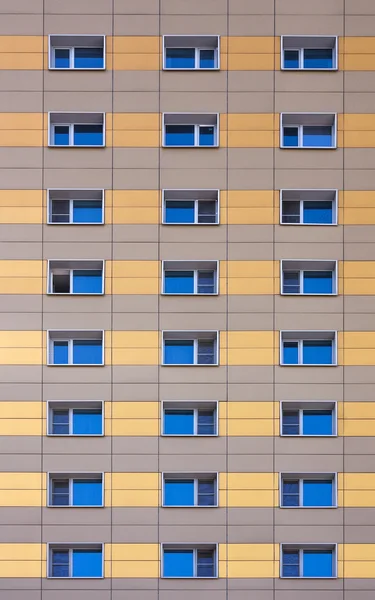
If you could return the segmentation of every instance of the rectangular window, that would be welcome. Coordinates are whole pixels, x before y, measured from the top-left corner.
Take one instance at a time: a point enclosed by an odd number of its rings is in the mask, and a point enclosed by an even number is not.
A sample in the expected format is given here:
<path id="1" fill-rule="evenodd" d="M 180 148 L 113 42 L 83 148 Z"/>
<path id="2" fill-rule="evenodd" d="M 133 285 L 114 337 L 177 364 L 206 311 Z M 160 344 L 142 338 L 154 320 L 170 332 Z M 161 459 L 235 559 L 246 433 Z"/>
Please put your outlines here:
<path id="1" fill-rule="evenodd" d="M 61 69 L 66 70 L 101 70 L 105 69 L 105 36 L 87 35 L 51 35 L 49 38 L 49 68 L 55 70 Z"/>
<path id="2" fill-rule="evenodd" d="M 295 333 L 293 338 L 293 332 L 282 332 L 281 337 L 281 365 L 336 365 L 336 336 L 334 332 L 322 332 L 322 334 L 318 332 L 298 332 L 298 338 Z M 321 335 L 321 339 L 319 339 L 319 335 Z"/>
<path id="3" fill-rule="evenodd" d="M 336 224 L 336 190 L 281 190 L 281 207 L 280 220 L 281 224 L 329 225 Z"/>
<path id="4" fill-rule="evenodd" d="M 103 411 L 101 402 L 86 402 L 82 403 L 74 402 L 69 403 L 53 402 L 49 402 L 48 427 L 48 435 L 79 435 L 98 436 L 103 434 Z"/>
<path id="5" fill-rule="evenodd" d="M 283 260 L 281 263 L 282 289 L 282 294 L 313 295 L 331 295 L 336 294 L 336 261 L 310 261 L 288 260 Z"/>
<path id="6" fill-rule="evenodd" d="M 336 554 L 335 547 L 329 544 L 315 545 L 311 545 L 304 547 L 293 547 L 290 545 L 283 544 L 281 556 L 281 576 L 284 578 L 331 578 L 336 577 Z"/>
<path id="7" fill-rule="evenodd" d="M 198 225 L 196 224 L 207 225 L 218 224 L 219 220 L 219 215 L 218 190 L 164 190 L 163 195 L 163 223 L 165 224 Z"/>
<path id="8" fill-rule="evenodd" d="M 212 507 L 217 505 L 217 482 L 216 477 L 212 476 L 187 477 L 181 478 L 176 476 L 172 476 L 164 475 L 163 506 L 175 507 L 201 506 L 210 506 Z"/>
<path id="9" fill-rule="evenodd" d="M 317 508 L 332 507 L 336 506 L 336 480 L 334 474 L 309 475 L 303 476 L 284 474 L 281 479 L 281 506 L 289 508 L 294 507 L 313 507 Z"/>
<path id="10" fill-rule="evenodd" d="M 282 36 L 281 42 L 282 44 L 282 69 L 297 70 L 335 70 L 337 67 L 337 40 L 336 36 Z"/>
<path id="11" fill-rule="evenodd" d="M 216 404 L 204 403 L 202 407 L 189 403 L 183 402 L 175 403 L 165 402 L 163 409 L 163 435 L 182 436 L 212 436 L 217 435 L 217 413 Z"/>
<path id="12" fill-rule="evenodd" d="M 306 403 L 306 405 L 295 403 L 283 403 L 281 417 L 281 435 L 286 436 L 331 436 L 336 435 L 336 415 L 335 406 L 329 403 Z"/>
<path id="13" fill-rule="evenodd" d="M 197 336 L 191 339 L 179 339 L 175 337 L 167 339 L 164 335 L 163 348 L 163 365 L 217 365 L 217 333 L 207 338 L 204 337 L 200 338 L 198 333 Z"/>
<path id="14" fill-rule="evenodd" d="M 49 551 L 49 577 L 56 578 L 103 578 L 103 550 L 101 545 L 91 544 L 85 544 L 83 548 L 78 546 L 70 547 L 65 544 L 59 546 L 51 545 Z"/>
<path id="15" fill-rule="evenodd" d="M 48 283 L 48 293 L 53 294 L 79 294 L 96 295 L 104 293 L 104 261 L 67 261 L 53 260 L 48 262 Z"/>
<path id="16" fill-rule="evenodd" d="M 190 547 L 181 546 L 171 547 L 163 546 L 163 562 L 162 577 L 167 578 L 213 578 L 217 576 L 216 571 L 216 547 L 203 548 Z"/>
<path id="17" fill-rule="evenodd" d="M 219 36 L 191 36 L 187 35 L 175 36 L 168 35 L 163 37 L 164 47 L 164 69 L 169 70 L 211 70 L 219 68 Z"/>
<path id="18" fill-rule="evenodd" d="M 75 335 L 77 332 L 50 332 L 49 337 L 48 365 L 104 365 L 103 332 L 78 332 L 78 336 L 73 338 L 68 334 Z"/>
<path id="19" fill-rule="evenodd" d="M 48 224 L 102 224 L 104 220 L 104 195 L 103 190 L 66 190 L 50 189 L 48 192 Z"/>
<path id="20" fill-rule="evenodd" d="M 94 476 L 85 474 L 81 476 L 75 474 L 74 477 L 63 476 L 60 474 L 50 475 L 49 490 L 49 506 L 55 506 L 88 507 L 103 506 L 103 483 L 101 474 Z"/>
<path id="21" fill-rule="evenodd" d="M 283 113 L 281 116 L 281 148 L 336 148 L 336 114 L 312 113 Z"/>
<path id="22" fill-rule="evenodd" d="M 49 147 L 101 147 L 105 146 L 105 117 L 104 113 L 49 113 Z"/>
<path id="23" fill-rule="evenodd" d="M 163 147 L 214 147 L 218 146 L 218 114 L 203 114 L 189 113 L 185 114 L 169 113 L 163 114 L 163 132 L 164 130 L 163 143 Z"/>
<path id="24" fill-rule="evenodd" d="M 163 293 L 175 295 L 212 295 L 217 293 L 217 261 L 163 261 Z"/>

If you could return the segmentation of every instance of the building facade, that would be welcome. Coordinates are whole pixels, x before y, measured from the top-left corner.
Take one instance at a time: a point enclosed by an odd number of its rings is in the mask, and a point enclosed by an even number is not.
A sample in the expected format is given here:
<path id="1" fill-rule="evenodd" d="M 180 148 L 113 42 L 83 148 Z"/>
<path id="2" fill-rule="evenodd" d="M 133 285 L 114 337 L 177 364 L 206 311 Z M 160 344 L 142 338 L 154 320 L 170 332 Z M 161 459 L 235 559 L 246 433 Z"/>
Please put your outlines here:
<path id="1" fill-rule="evenodd" d="M 375 587 L 375 2 L 366 0 L 0 0 L 0 518 L 0 599 L 10 600 L 130 600 L 317 600 L 371 600 Z"/>

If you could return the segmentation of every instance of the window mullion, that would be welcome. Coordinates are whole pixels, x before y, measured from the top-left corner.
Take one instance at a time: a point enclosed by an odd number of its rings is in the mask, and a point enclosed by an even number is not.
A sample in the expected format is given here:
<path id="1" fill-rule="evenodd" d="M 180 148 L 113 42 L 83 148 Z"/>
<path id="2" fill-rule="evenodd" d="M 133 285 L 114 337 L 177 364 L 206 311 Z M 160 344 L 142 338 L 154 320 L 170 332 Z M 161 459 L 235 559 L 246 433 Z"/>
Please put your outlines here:
<path id="1" fill-rule="evenodd" d="M 299 412 L 299 435 L 303 435 L 303 409 L 300 409 Z"/>
<path id="2" fill-rule="evenodd" d="M 199 212 L 199 200 L 195 200 L 194 203 L 194 222 L 197 223 L 199 222 L 198 218 Z"/>
<path id="3" fill-rule="evenodd" d="M 194 506 L 198 506 L 198 479 L 195 478 L 194 481 Z"/>
<path id="4" fill-rule="evenodd" d="M 74 124 L 70 124 L 69 127 L 69 145 L 72 146 L 74 145 Z"/>
<path id="5" fill-rule="evenodd" d="M 195 136 L 194 143 L 195 146 L 199 146 L 199 125 L 197 124 L 198 125 L 194 125 Z"/>
<path id="6" fill-rule="evenodd" d="M 73 199 L 70 199 L 69 202 L 69 222 L 72 223 L 73 221 Z"/>
<path id="7" fill-rule="evenodd" d="M 299 479 L 299 506 L 304 506 L 303 493 L 303 478 Z"/>
<path id="8" fill-rule="evenodd" d="M 194 342 L 194 365 L 197 365 L 198 363 L 198 339 L 195 339 Z"/>
<path id="9" fill-rule="evenodd" d="M 299 51 L 299 69 L 303 69 L 304 67 L 304 48 L 301 48 Z"/>
<path id="10" fill-rule="evenodd" d="M 304 294 L 304 271 L 302 270 L 300 270 L 299 275 L 299 283 L 300 289 L 299 293 L 302 294 Z"/>
<path id="11" fill-rule="evenodd" d="M 198 433 L 198 409 L 194 409 L 193 414 L 193 429 L 194 435 L 197 435 Z"/>
<path id="12" fill-rule="evenodd" d="M 73 548 L 69 549 L 69 577 L 72 578 L 73 576 Z"/>
<path id="13" fill-rule="evenodd" d="M 193 577 L 197 577 L 198 565 L 197 566 L 198 557 L 197 548 L 193 549 Z"/>
<path id="14" fill-rule="evenodd" d="M 300 549 L 299 552 L 299 577 L 303 577 L 303 549 Z"/>
<path id="15" fill-rule="evenodd" d="M 69 506 L 73 506 L 73 479 L 71 478 L 69 478 Z"/>
<path id="16" fill-rule="evenodd" d="M 200 59 L 200 52 L 199 48 L 195 47 L 195 69 L 199 69 Z"/>
<path id="17" fill-rule="evenodd" d="M 70 69 L 74 69 L 75 50 L 75 49 L 76 48 L 72 47 L 69 50 L 69 63 Z"/>
<path id="18" fill-rule="evenodd" d="M 68 364 L 73 364 L 73 339 L 69 339 L 71 340 L 68 340 Z"/>
<path id="19" fill-rule="evenodd" d="M 299 340 L 298 343 L 299 354 L 298 359 L 298 364 L 302 365 L 303 363 L 303 340 Z"/>
<path id="20" fill-rule="evenodd" d="M 299 136 L 298 145 L 299 147 L 303 147 L 303 125 L 299 125 L 298 128 L 298 138 Z"/>
<path id="21" fill-rule="evenodd" d="M 69 276 L 70 274 L 69 279 L 70 286 L 69 293 L 72 294 L 73 294 L 73 276 L 74 270 L 72 269 L 70 269 Z"/>
<path id="22" fill-rule="evenodd" d="M 68 427 L 69 435 L 72 435 L 73 431 L 73 410 L 71 407 L 68 411 Z"/>
<path id="23" fill-rule="evenodd" d="M 198 270 L 194 270 L 194 276 L 193 274 L 194 280 L 194 294 L 197 294 L 198 292 Z"/>
<path id="24" fill-rule="evenodd" d="M 300 219 L 300 223 L 304 224 L 304 201 L 302 200 L 300 200 L 300 213 L 299 217 Z"/>

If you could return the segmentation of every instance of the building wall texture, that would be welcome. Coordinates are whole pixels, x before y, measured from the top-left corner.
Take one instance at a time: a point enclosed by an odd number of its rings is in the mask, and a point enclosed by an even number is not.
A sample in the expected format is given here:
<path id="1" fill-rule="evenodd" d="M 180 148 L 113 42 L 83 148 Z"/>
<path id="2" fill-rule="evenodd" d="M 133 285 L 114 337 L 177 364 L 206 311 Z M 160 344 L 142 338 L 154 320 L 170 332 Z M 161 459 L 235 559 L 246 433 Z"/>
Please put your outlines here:
<path id="1" fill-rule="evenodd" d="M 81 600 L 287 600 L 373 600 L 375 587 L 375 2 L 368 0 L 0 0 L 0 563 L 0 600 Z M 220 224 L 212 228 L 162 225 L 162 189 L 220 189 Z M 106 36 L 106 70 L 95 72 L 63 72 L 48 70 L 48 36 L 52 34 L 100 34 Z M 338 225 L 330 227 L 280 225 L 279 189 L 338 189 Z M 169 72 L 162 69 L 162 35 L 220 35 L 221 70 L 210 72 Z M 47 294 L 47 264 L 52 260 L 95 259 L 105 260 L 105 295 L 98 297 L 56 297 Z M 100 226 L 47 225 L 47 189 L 96 188 L 105 189 L 105 223 Z M 280 69 L 280 38 L 284 35 L 338 35 L 338 70 L 330 72 L 287 72 Z M 161 294 L 162 262 L 166 260 L 216 260 L 220 266 L 219 295 L 211 297 L 167 297 Z M 47 401 L 104 401 L 105 436 L 96 438 L 54 438 L 47 435 Z M 279 294 L 281 260 L 337 260 L 338 294 L 331 297 L 290 297 Z M 56 368 L 47 364 L 47 334 L 49 330 L 104 330 L 104 366 Z M 166 438 L 161 435 L 162 401 L 218 401 L 219 436 L 211 438 Z M 279 500 L 279 473 L 328 472 L 337 473 L 338 508 L 282 509 Z M 327 401 L 337 403 L 338 436 L 330 438 L 289 438 L 280 436 L 280 402 Z M 219 331 L 219 366 L 163 367 L 160 344 L 163 330 Z M 49 112 L 105 112 L 106 144 L 104 148 L 55 148 L 47 146 Z M 47 578 L 47 543 L 103 543 L 105 568 L 102 580 Z M 280 149 L 280 114 L 285 113 L 328 113 L 337 115 L 337 149 Z M 160 576 L 162 543 L 218 544 L 218 577 L 211 580 L 165 579 Z M 162 472 L 218 472 L 218 508 L 162 508 Z M 104 508 L 50 508 L 47 501 L 47 478 L 49 473 L 104 472 Z M 280 331 L 337 331 L 337 366 L 280 366 Z M 333 579 L 284 579 L 280 577 L 280 548 L 280 544 L 337 544 L 338 572 Z M 162 115 L 169 112 L 219 114 L 219 148 L 162 148 Z"/>

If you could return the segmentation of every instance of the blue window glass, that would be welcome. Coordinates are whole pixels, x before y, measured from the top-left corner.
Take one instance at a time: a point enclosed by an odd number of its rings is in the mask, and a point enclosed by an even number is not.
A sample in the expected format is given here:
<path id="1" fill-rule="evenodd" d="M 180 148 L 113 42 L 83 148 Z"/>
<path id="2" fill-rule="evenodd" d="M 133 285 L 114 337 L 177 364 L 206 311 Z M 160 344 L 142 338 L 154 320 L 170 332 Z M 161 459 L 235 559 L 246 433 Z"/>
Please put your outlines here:
<path id="1" fill-rule="evenodd" d="M 198 432 L 197 430 L 198 435 L 214 435 L 216 432 L 216 415 L 214 410 L 199 410 L 198 413 Z"/>
<path id="2" fill-rule="evenodd" d="M 190 480 L 166 480 L 164 484 L 164 506 L 194 506 L 194 480 L 192 479 Z"/>
<path id="3" fill-rule="evenodd" d="M 168 200 L 165 204 L 165 219 L 166 223 L 194 223 L 194 205 L 194 201 L 176 201 Z"/>
<path id="4" fill-rule="evenodd" d="M 295 272 L 285 271 L 283 274 L 283 294 L 300 294 L 300 276 L 299 272 Z"/>
<path id="5" fill-rule="evenodd" d="M 166 409 L 164 412 L 164 433 L 167 435 L 194 435 L 194 410 L 182 410 Z"/>
<path id="6" fill-rule="evenodd" d="M 213 506 L 216 504 L 215 493 L 216 482 L 213 480 L 198 480 L 198 506 Z"/>
<path id="7" fill-rule="evenodd" d="M 103 426 L 102 419 L 102 413 L 101 409 L 73 409 L 73 435 L 101 435 Z"/>
<path id="8" fill-rule="evenodd" d="M 194 555 L 193 550 L 185 549 L 178 550 L 176 549 L 164 549 L 163 556 L 163 577 L 194 577 Z"/>
<path id="9" fill-rule="evenodd" d="M 320 48 L 318 49 L 304 49 L 304 68 L 309 69 L 333 69 L 333 49 L 329 48 Z"/>
<path id="10" fill-rule="evenodd" d="M 53 144 L 57 146 L 68 146 L 69 144 L 69 126 L 61 125 L 62 126 L 56 125 L 54 127 L 54 131 Z"/>
<path id="11" fill-rule="evenodd" d="M 103 290 L 102 289 L 102 270 L 73 270 L 73 293 L 80 294 L 101 294 Z"/>
<path id="12" fill-rule="evenodd" d="M 213 551 L 209 550 L 197 550 L 197 577 L 215 577 L 215 555 Z"/>
<path id="13" fill-rule="evenodd" d="M 303 340 L 303 364 L 322 364 L 333 364 L 333 346 L 331 340 Z"/>
<path id="14" fill-rule="evenodd" d="M 305 201 L 303 204 L 303 222 L 307 224 L 333 224 L 333 209 L 331 201 Z"/>
<path id="15" fill-rule="evenodd" d="M 64 480 L 52 480 L 52 487 L 51 502 L 53 506 L 69 506 L 69 480 L 68 479 Z"/>
<path id="16" fill-rule="evenodd" d="M 300 572 L 299 557 L 299 550 L 283 550 L 282 563 L 282 577 L 299 577 Z"/>
<path id="17" fill-rule="evenodd" d="M 208 49 L 206 50 L 200 50 L 200 63 L 199 65 L 201 69 L 211 69 L 215 68 L 215 50 Z"/>
<path id="18" fill-rule="evenodd" d="M 198 271 L 198 294 L 215 294 L 215 275 L 214 271 Z"/>
<path id="19" fill-rule="evenodd" d="M 74 48 L 74 68 L 91 69 L 96 69 L 103 68 L 104 64 L 103 52 L 103 48 L 86 47 L 88 48 Z"/>
<path id="20" fill-rule="evenodd" d="M 54 341 L 53 344 L 53 364 L 68 364 L 68 341 Z"/>
<path id="21" fill-rule="evenodd" d="M 58 435 L 65 435 L 69 434 L 69 410 L 52 410 L 52 433 Z"/>
<path id="22" fill-rule="evenodd" d="M 331 410 L 303 410 L 303 435 L 333 435 L 333 414 Z"/>
<path id="23" fill-rule="evenodd" d="M 318 507 L 333 506 L 333 480 L 303 480 L 303 505 L 306 506 L 320 506 Z"/>
<path id="24" fill-rule="evenodd" d="M 284 50 L 284 68 L 287 69 L 298 69 L 299 67 L 299 51 L 297 50 Z"/>
<path id="25" fill-rule="evenodd" d="M 282 505 L 286 507 L 294 507 L 299 506 L 300 502 L 299 493 L 299 480 L 283 480 L 282 485 Z"/>
<path id="26" fill-rule="evenodd" d="M 296 127 L 284 127 L 283 130 L 283 146 L 288 147 L 298 147 L 298 128 Z"/>
<path id="27" fill-rule="evenodd" d="M 102 506 L 102 480 L 73 479 L 73 500 L 72 504 L 75 506 Z"/>
<path id="28" fill-rule="evenodd" d="M 54 51 L 54 67 L 57 68 L 64 69 L 68 69 L 70 66 L 70 50 L 68 49 L 56 48 Z"/>
<path id="29" fill-rule="evenodd" d="M 299 435 L 299 411 L 283 411 L 282 420 L 283 435 Z"/>
<path id="30" fill-rule="evenodd" d="M 102 364 L 102 344 L 101 340 L 73 340 L 73 364 Z"/>
<path id="31" fill-rule="evenodd" d="M 306 271 L 303 276 L 304 282 L 304 294 L 333 294 L 333 275 L 332 271 Z"/>
<path id="32" fill-rule="evenodd" d="M 51 554 L 51 576 L 60 578 L 65 577 L 69 577 L 69 550 L 53 550 Z"/>
<path id="33" fill-rule="evenodd" d="M 195 48 L 166 48 L 166 68 L 175 69 L 195 69 Z"/>
<path id="34" fill-rule="evenodd" d="M 165 146 L 194 146 L 195 142 L 194 125 L 165 125 Z"/>
<path id="35" fill-rule="evenodd" d="M 164 278 L 164 292 L 168 294 L 194 294 L 194 271 L 166 271 Z"/>
<path id="36" fill-rule="evenodd" d="M 99 124 L 74 124 L 74 146 L 103 146 L 103 125 Z"/>
<path id="37" fill-rule="evenodd" d="M 215 342 L 212 340 L 198 340 L 198 355 L 197 360 L 198 364 L 215 364 Z"/>
<path id="38" fill-rule="evenodd" d="M 215 134 L 214 127 L 210 126 L 200 126 L 199 129 L 199 145 L 202 146 L 211 146 L 215 145 Z"/>
<path id="39" fill-rule="evenodd" d="M 290 341 L 284 341 L 283 344 L 283 364 L 298 364 L 298 342 Z"/>
<path id="40" fill-rule="evenodd" d="M 165 340 L 164 345 L 164 364 L 194 364 L 194 344 L 193 340 Z"/>
<path id="41" fill-rule="evenodd" d="M 73 549 L 72 570 L 72 577 L 85 578 L 102 577 L 102 551 L 94 549 Z"/>
<path id="42" fill-rule="evenodd" d="M 102 200 L 73 200 L 73 223 L 101 223 L 103 219 L 103 215 Z"/>
<path id="43" fill-rule="evenodd" d="M 332 550 L 303 550 L 303 577 L 333 577 L 333 555 Z"/>
<path id="44" fill-rule="evenodd" d="M 332 134 L 332 126 L 303 126 L 303 147 L 332 147 L 333 143 Z"/>

